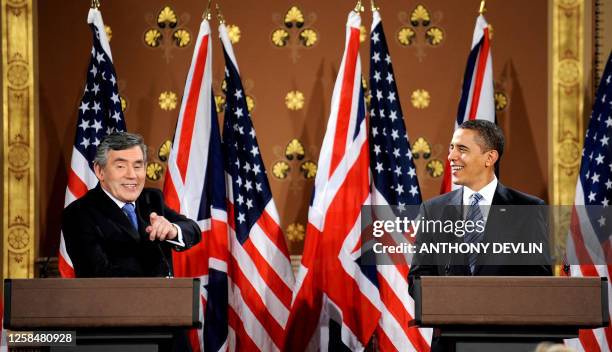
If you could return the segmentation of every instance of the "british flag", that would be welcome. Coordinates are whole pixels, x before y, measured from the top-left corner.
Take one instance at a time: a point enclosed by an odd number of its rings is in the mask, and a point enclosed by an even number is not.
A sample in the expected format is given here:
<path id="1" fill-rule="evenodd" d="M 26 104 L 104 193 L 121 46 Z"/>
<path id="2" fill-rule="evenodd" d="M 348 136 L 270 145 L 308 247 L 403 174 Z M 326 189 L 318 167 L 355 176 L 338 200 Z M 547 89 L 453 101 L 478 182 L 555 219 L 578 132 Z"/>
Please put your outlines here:
<path id="1" fill-rule="evenodd" d="M 362 350 L 372 336 L 380 319 L 380 300 L 375 266 L 360 266 L 362 225 L 360 213 L 363 205 L 370 205 L 369 153 L 359 53 L 359 43 L 361 18 L 357 12 L 351 12 L 347 20 L 345 49 L 333 91 L 330 115 L 320 154 L 314 190 L 309 210 L 306 241 L 301 266 L 297 276 L 291 313 L 287 330 L 286 350 L 338 350 L 343 349 Z"/>
<path id="2" fill-rule="evenodd" d="M 288 250 L 268 181 L 253 125 L 247 105 L 246 95 L 242 85 L 237 63 L 225 24 L 220 24 L 219 29 L 225 60 L 226 103 L 224 115 L 223 142 L 224 164 L 228 210 L 229 236 L 228 282 L 229 286 L 228 300 L 229 338 L 229 348 L 239 350 L 247 350 L 278 351 L 283 349 L 283 341 L 290 308 L 294 278 L 290 263 Z"/>
<path id="3" fill-rule="evenodd" d="M 90 9 L 87 21 L 92 31 L 93 37 L 93 43 L 84 92 L 79 107 L 77 126 L 70 167 L 68 171 L 68 183 L 65 198 L 65 207 L 75 200 L 83 196 L 90 189 L 95 187 L 98 181 L 93 170 L 93 161 L 96 153 L 97 147 L 104 136 L 115 131 L 125 131 L 126 127 L 117 85 L 117 77 L 113 66 L 110 48 L 101 14 L 98 9 Z M 70 278 L 75 277 L 73 265 L 67 252 L 63 235 L 61 233 L 58 261 L 60 276 Z"/>
<path id="4" fill-rule="evenodd" d="M 455 130 L 462 123 L 467 120 L 482 119 L 495 122 L 494 86 L 493 79 L 492 57 L 491 52 L 489 26 L 484 17 L 485 16 L 479 15 L 476 21 L 472 42 L 470 54 L 469 54 L 463 79 L 462 91 L 455 123 Z M 451 191 L 453 186 L 451 182 L 450 163 L 446 160 L 443 179 L 440 193 L 445 193 Z"/>
<path id="5" fill-rule="evenodd" d="M 611 213 L 606 209 L 612 199 L 612 132 L 612 54 L 608 60 L 596 95 L 585 138 L 579 175 L 576 187 L 574 206 L 572 210 L 571 221 L 566 250 L 568 262 L 575 265 L 570 266 L 570 275 L 579 277 L 590 276 L 610 277 L 612 267 L 609 263 L 611 225 L 606 216 Z M 580 330 L 579 339 L 566 340 L 566 343 L 580 351 L 610 351 L 612 344 L 612 328 L 609 324 L 607 327 L 591 330 Z M 611 290 L 610 281 L 608 280 L 608 294 L 610 299 Z"/>
<path id="6" fill-rule="evenodd" d="M 415 210 L 422 200 L 404 120 L 392 64 L 379 11 L 373 11 L 373 19 L 370 38 L 370 88 L 371 92 L 370 109 L 370 164 L 372 176 L 372 204 L 378 206 L 396 206 L 398 211 L 406 211 L 408 206 Z M 408 283 L 407 278 L 409 267 L 405 262 L 394 264 L 377 265 L 382 314 L 377 331 L 378 342 L 380 351 L 429 351 L 431 341 L 432 329 L 409 327 L 409 322 L 414 318 L 414 301 L 408 293 Z M 376 210 L 382 207 L 372 207 Z"/>
<path id="7" fill-rule="evenodd" d="M 227 217 L 221 140 L 212 88 L 212 43 L 210 26 L 208 20 L 203 20 L 200 27 L 185 85 L 182 101 L 164 183 L 164 197 L 167 205 L 197 222 L 202 232 L 202 241 L 185 252 L 173 252 L 173 266 L 175 275 L 181 277 L 200 277 L 202 287 L 202 308 L 201 317 L 204 322 L 203 329 L 189 331 L 189 337 L 193 350 L 220 351 L 226 344 L 228 327 L 227 316 Z"/>

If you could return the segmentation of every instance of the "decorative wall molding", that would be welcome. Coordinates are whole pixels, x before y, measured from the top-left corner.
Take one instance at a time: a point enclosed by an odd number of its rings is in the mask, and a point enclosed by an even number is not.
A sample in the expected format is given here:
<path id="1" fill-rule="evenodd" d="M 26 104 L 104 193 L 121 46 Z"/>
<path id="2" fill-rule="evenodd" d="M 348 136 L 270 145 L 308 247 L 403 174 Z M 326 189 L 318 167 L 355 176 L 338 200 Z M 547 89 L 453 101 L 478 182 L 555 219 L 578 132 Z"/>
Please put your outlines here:
<path id="1" fill-rule="evenodd" d="M 35 38 L 32 0 L 1 0 L 2 40 L 2 67 L 3 123 L 2 165 L 3 171 L 3 221 L 2 225 L 3 241 L 3 278 L 34 278 L 34 267 L 37 229 L 36 222 L 36 137 L 35 130 L 36 112 L 34 44 Z"/>

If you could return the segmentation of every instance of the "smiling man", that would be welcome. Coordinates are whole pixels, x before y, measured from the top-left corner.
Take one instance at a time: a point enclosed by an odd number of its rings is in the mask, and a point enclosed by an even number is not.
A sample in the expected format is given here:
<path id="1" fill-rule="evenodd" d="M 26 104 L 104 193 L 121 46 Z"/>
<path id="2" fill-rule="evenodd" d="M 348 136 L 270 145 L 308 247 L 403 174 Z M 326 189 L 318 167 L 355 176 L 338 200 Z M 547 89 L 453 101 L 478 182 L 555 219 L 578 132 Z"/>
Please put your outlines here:
<path id="1" fill-rule="evenodd" d="M 79 199 L 73 202 L 64 210 L 62 218 L 62 227 L 68 253 L 72 261 L 77 277 L 143 277 L 172 276 L 172 263 L 171 250 L 184 250 L 199 242 L 201 233 L 197 224 L 167 207 L 164 203 L 162 194 L 159 190 L 144 188 L 146 169 L 146 146 L 141 136 L 125 132 L 109 134 L 99 144 L 94 162 L 94 172 L 100 183 Z"/>
<path id="2" fill-rule="evenodd" d="M 530 256 L 484 254 L 480 253 L 430 254 L 414 254 L 409 274 L 409 293 L 414 296 L 414 278 L 421 276 L 547 276 L 552 274 L 548 252 L 546 213 L 543 200 L 504 186 L 498 180 L 495 174 L 495 165 L 499 162 L 504 150 L 504 136 L 500 128 L 494 123 L 484 120 L 469 120 L 461 124 L 455 132 L 450 143 L 448 158 L 451 166 L 452 182 L 462 187 L 424 202 L 421 206 L 421 216 L 427 220 L 480 221 L 485 227 L 477 227 L 460 235 L 456 233 L 429 233 L 423 232 L 417 236 L 417 245 L 430 242 L 445 242 L 470 245 L 504 243 L 541 243 L 545 249 L 543 253 Z M 431 348 L 431 352 L 446 351 L 450 350 L 450 346 L 434 332 Z"/>

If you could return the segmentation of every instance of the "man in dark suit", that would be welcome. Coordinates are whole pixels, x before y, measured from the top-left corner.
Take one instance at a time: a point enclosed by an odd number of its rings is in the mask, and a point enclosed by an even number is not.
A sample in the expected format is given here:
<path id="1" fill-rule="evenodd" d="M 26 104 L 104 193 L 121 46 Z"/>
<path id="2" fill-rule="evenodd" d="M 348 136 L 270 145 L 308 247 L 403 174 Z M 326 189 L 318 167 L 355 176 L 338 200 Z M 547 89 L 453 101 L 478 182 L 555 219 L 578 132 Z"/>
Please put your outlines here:
<path id="1" fill-rule="evenodd" d="M 424 276 L 447 276 L 452 275 L 473 276 L 545 276 L 552 275 L 548 251 L 546 217 L 543 200 L 504 186 L 495 177 L 495 165 L 503 154 L 504 144 L 504 137 L 500 128 L 492 122 L 481 120 L 470 120 L 463 123 L 455 132 L 449 147 L 448 159 L 450 163 L 453 183 L 462 187 L 424 202 L 421 207 L 421 219 L 449 221 L 453 222 L 469 220 L 483 221 L 484 231 L 475 229 L 464 233 L 444 233 L 423 231 L 417 235 L 417 249 L 422 244 L 445 242 L 457 244 L 489 244 L 507 242 L 518 244 L 542 243 L 544 251 L 542 255 L 509 255 L 468 253 L 434 254 L 417 253 L 413 258 L 409 274 L 409 293 L 413 295 L 415 277 Z M 434 333 L 431 351 L 446 351 L 450 347 Z"/>
<path id="2" fill-rule="evenodd" d="M 99 144 L 94 162 L 94 171 L 100 183 L 81 198 L 73 202 L 64 210 L 62 218 L 62 227 L 68 253 L 72 261 L 77 277 L 155 277 L 172 276 L 171 249 L 179 251 L 189 248 L 200 241 L 201 233 L 197 224 L 167 207 L 164 203 L 162 194 L 158 189 L 144 189 L 146 166 L 146 146 L 141 136 L 125 132 L 109 134 Z"/>

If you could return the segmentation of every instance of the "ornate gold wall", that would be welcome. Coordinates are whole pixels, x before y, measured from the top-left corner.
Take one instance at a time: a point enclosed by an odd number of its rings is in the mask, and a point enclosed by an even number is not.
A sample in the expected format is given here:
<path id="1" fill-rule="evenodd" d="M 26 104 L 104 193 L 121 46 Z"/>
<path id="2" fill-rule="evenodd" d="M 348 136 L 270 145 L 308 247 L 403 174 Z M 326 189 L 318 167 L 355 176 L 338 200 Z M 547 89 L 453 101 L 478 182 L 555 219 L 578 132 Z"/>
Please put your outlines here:
<path id="1" fill-rule="evenodd" d="M 220 1 L 232 34 L 246 92 L 251 98 L 252 115 L 275 199 L 292 253 L 300 254 L 314 172 L 329 111 L 329 102 L 342 50 L 346 15 L 354 5 L 352 1 L 265 1 L 246 0 L 239 2 Z M 501 168 L 501 182 L 556 203 L 573 197 L 576 164 L 574 150 L 580 143 L 583 113 L 585 61 L 584 43 L 580 38 L 590 35 L 584 24 L 585 7 L 582 0 L 555 0 L 537 2 L 517 0 L 513 1 L 489 1 L 487 19 L 493 28 L 492 48 L 498 120 L 507 136 L 507 149 Z M 418 177 L 426 200 L 437 194 L 440 182 L 439 167 L 444 160 L 455 117 L 463 72 L 480 1 L 428 1 L 415 2 L 379 1 L 384 26 L 393 61 L 405 119 L 416 159 Z M 124 101 L 128 129 L 143 134 L 152 148 L 149 186 L 161 187 L 165 160 L 162 146 L 173 134 L 184 83 L 204 3 L 184 0 L 155 1 L 103 0 L 101 10 L 110 35 L 119 89 Z M 66 174 L 75 132 L 76 110 L 82 90 L 92 37 L 86 23 L 88 2 L 74 0 L 38 1 L 39 44 L 36 48 L 40 62 L 38 100 L 40 111 L 39 137 L 34 140 L 40 145 L 39 183 L 37 206 L 40 211 L 40 256 L 54 256 L 57 252 L 59 221 L 65 190 Z M 213 44 L 214 55 L 213 84 L 218 103 L 223 105 L 222 72 L 223 59 L 218 41 Z M 370 12 L 363 13 L 363 39 L 361 55 L 367 82 L 369 47 L 367 34 L 371 20 Z M 6 3 L 29 3 L 25 1 L 3 0 L 3 16 Z M 8 158 L 9 145 L 4 144 L 4 161 Z"/>

